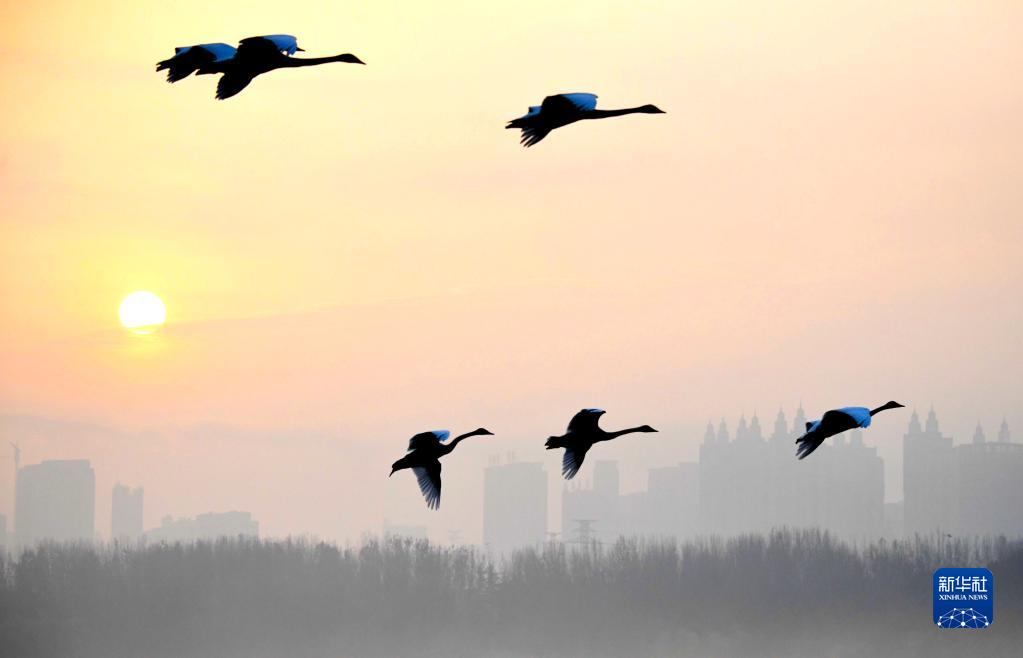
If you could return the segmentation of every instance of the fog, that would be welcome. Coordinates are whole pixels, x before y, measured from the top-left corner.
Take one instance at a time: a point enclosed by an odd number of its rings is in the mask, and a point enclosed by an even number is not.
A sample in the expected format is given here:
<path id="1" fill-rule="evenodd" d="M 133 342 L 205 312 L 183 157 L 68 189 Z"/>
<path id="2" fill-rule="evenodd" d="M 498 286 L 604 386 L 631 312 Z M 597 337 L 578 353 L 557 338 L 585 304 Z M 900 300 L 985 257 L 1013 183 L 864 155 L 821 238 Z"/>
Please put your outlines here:
<path id="1" fill-rule="evenodd" d="M 780 531 L 725 540 L 706 538 L 679 543 L 666 539 L 620 539 L 612 545 L 565 546 L 553 543 L 496 560 L 475 549 L 395 538 L 342 545 L 304 541 L 219 541 L 134 548 L 45 545 L 0 563 L 0 645 L 8 656 L 198 657 L 349 656 L 872 656 L 876 655 L 983 656 L 1018 655 L 1023 629 L 1016 621 L 1023 610 L 1023 544 L 999 539 L 965 541 L 936 536 L 852 547 L 818 531 Z M 930 620 L 930 577 L 936 566 L 985 563 L 997 577 L 996 621 L 985 631 L 937 631 Z"/>

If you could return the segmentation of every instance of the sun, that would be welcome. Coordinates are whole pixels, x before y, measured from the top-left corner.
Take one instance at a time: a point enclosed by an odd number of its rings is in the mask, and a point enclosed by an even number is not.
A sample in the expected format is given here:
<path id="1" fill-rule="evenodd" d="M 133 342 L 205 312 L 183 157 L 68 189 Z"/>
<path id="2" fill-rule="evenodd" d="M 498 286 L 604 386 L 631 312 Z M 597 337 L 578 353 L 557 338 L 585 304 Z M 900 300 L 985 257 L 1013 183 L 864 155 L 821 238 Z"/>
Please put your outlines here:
<path id="1" fill-rule="evenodd" d="M 122 301 L 119 308 L 120 321 L 125 328 L 137 334 L 149 334 L 159 329 L 164 323 L 166 319 L 166 308 L 162 300 L 154 293 L 147 291 L 136 291 L 126 296 Z"/>

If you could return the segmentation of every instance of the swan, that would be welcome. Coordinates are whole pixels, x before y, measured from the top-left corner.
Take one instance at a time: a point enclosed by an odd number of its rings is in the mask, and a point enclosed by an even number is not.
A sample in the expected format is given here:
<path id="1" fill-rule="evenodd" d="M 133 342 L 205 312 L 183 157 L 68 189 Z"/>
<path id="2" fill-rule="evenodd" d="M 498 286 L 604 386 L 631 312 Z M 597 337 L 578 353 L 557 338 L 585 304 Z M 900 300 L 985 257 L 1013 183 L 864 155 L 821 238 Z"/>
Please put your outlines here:
<path id="1" fill-rule="evenodd" d="M 825 412 L 820 420 L 806 422 L 804 435 L 796 439 L 797 448 L 796 455 L 801 460 L 816 450 L 827 438 L 851 429 L 869 427 L 873 416 L 878 413 L 885 410 L 905 407 L 896 401 L 890 401 L 874 409 L 869 409 L 865 407 L 846 407 Z"/>
<path id="2" fill-rule="evenodd" d="M 581 120 L 605 118 L 637 113 L 648 114 L 662 114 L 666 112 L 651 104 L 637 107 L 613 110 L 596 110 L 597 95 L 589 93 L 566 93 L 547 96 L 539 106 L 530 106 L 527 114 L 508 122 L 505 129 L 522 129 L 520 144 L 526 147 L 531 147 L 545 138 L 550 131 Z"/>
<path id="3" fill-rule="evenodd" d="M 473 436 L 494 434 L 483 427 L 458 436 L 449 443 L 445 443 L 451 434 L 448 430 L 436 430 L 415 434 L 409 441 L 407 454 L 392 464 L 392 470 L 389 477 L 399 470 L 412 469 L 417 479 L 419 487 L 430 509 L 438 509 L 440 505 L 441 491 L 441 465 L 439 458 L 452 452 L 461 441 Z"/>
<path id="4" fill-rule="evenodd" d="M 599 427 L 599 419 L 606 412 L 602 409 L 590 408 L 580 411 L 572 418 L 564 435 L 549 437 L 545 445 L 547 450 L 565 448 L 562 463 L 562 473 L 566 480 L 570 480 L 577 474 L 589 449 L 597 442 L 608 441 L 626 434 L 642 432 L 649 433 L 658 431 L 648 425 L 608 432 Z"/>
<path id="5" fill-rule="evenodd" d="M 294 58 L 295 52 L 305 52 L 298 45 L 295 36 L 278 34 L 250 37 L 241 40 L 237 49 L 222 43 L 207 44 L 177 48 L 175 56 L 157 63 L 157 71 L 168 69 L 168 81 L 175 82 L 194 72 L 198 75 L 209 74 L 223 74 L 218 83 L 216 94 L 218 100 L 229 98 L 239 93 L 257 76 L 281 68 L 298 68 L 335 62 L 365 64 L 359 58 L 351 54 L 314 58 Z"/>

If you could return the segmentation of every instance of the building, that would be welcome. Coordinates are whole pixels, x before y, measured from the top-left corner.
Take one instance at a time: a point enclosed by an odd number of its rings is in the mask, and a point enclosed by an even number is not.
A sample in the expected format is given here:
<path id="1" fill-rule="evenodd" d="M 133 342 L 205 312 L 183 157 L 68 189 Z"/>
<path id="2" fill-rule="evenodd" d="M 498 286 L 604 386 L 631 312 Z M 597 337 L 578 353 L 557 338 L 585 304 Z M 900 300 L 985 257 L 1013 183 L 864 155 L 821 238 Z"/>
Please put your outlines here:
<path id="1" fill-rule="evenodd" d="M 1023 499 L 1023 444 L 1011 443 L 1008 426 L 1003 419 L 997 442 L 987 442 L 979 422 L 971 443 L 956 446 L 954 464 L 955 475 L 954 522 L 952 526 L 955 532 L 962 535 L 999 535 L 1018 536 L 1023 534 L 1023 518 L 1015 502 Z"/>
<path id="2" fill-rule="evenodd" d="M 579 483 L 567 484 L 562 497 L 562 520 L 561 537 L 564 542 L 588 543 L 591 539 L 610 543 L 626 531 L 620 509 L 624 503 L 619 493 L 619 475 L 617 461 L 595 461 L 592 484 L 588 488 Z"/>
<path id="3" fill-rule="evenodd" d="M 29 547 L 43 540 L 64 541 L 92 541 L 94 537 L 95 493 L 95 474 L 88 460 L 50 460 L 18 469 L 16 481 L 15 530 L 19 546 Z"/>
<path id="4" fill-rule="evenodd" d="M 110 537 L 112 541 L 133 542 L 139 539 L 143 533 L 143 508 L 144 492 L 142 488 L 130 488 L 119 483 L 112 488 L 111 531 Z"/>
<path id="5" fill-rule="evenodd" d="M 664 535 L 682 538 L 696 535 L 699 531 L 700 513 L 700 497 L 699 465 L 694 462 L 683 462 L 674 466 L 650 469 L 648 473 L 648 484 L 646 494 L 636 494 L 642 497 L 641 511 L 633 517 L 643 524 L 637 528 L 638 534 Z"/>
<path id="6" fill-rule="evenodd" d="M 765 533 L 780 527 L 822 527 L 848 539 L 880 536 L 884 529 L 884 483 L 883 462 L 875 449 L 865 446 L 860 431 L 838 435 L 821 446 L 810 459 L 798 460 L 794 457 L 794 439 L 805 431 L 805 414 L 800 406 L 790 430 L 783 411 L 779 411 L 770 437 L 765 441 L 757 415 L 747 424 L 745 417 L 740 418 L 734 440 L 729 435 L 726 422 L 722 420 L 716 432 L 708 425 L 700 452 L 699 475 L 700 505 L 700 527 L 703 533 L 729 536 L 746 533 Z"/>
<path id="7" fill-rule="evenodd" d="M 905 500 L 885 504 L 884 463 L 877 448 L 865 445 L 863 431 L 856 429 L 831 437 L 807 459 L 799 460 L 794 457 L 794 439 L 805 431 L 806 416 L 800 407 L 790 428 L 783 412 L 779 410 L 770 438 L 764 439 L 756 414 L 749 422 L 740 418 L 733 438 L 724 419 L 716 427 L 708 423 L 700 449 L 700 462 L 650 470 L 647 491 L 621 495 L 617 462 L 596 462 L 590 487 L 578 478 L 567 485 L 562 504 L 562 536 L 565 542 L 613 541 L 620 535 L 669 535 L 683 538 L 697 533 L 730 536 L 747 533 L 764 533 L 776 528 L 822 528 L 845 540 L 863 541 L 883 537 L 952 532 L 963 535 L 1023 536 L 1023 519 L 1013 502 L 1023 499 L 1023 444 L 1012 443 L 1009 427 L 1003 419 L 996 442 L 988 442 L 979 424 L 970 443 L 957 445 L 940 431 L 937 415 L 931 409 L 923 426 L 914 412 L 903 440 Z"/>
<path id="8" fill-rule="evenodd" d="M 505 552 L 523 546 L 538 546 L 545 541 L 548 527 L 548 474 L 541 463 L 523 462 L 510 462 L 505 464 L 493 463 L 484 470 L 483 539 L 485 545 L 498 552 Z"/>
<path id="9" fill-rule="evenodd" d="M 928 414 L 925 426 L 921 428 L 917 412 L 913 412 L 903 443 L 904 526 L 907 537 L 917 533 L 926 534 L 936 531 L 948 531 L 952 529 L 954 492 L 954 454 L 952 438 L 944 436 L 940 431 L 936 414 L 932 408 Z"/>
<path id="10" fill-rule="evenodd" d="M 823 477 L 819 494 L 823 502 L 817 525 L 826 528 L 847 539 L 867 540 L 879 537 L 884 533 L 885 514 L 884 499 L 884 465 L 875 447 L 867 447 L 863 441 L 862 432 L 858 429 L 832 438 L 832 445 L 825 450 L 821 462 Z"/>
<path id="11" fill-rule="evenodd" d="M 0 514 L 0 556 L 6 551 L 10 549 L 7 531 L 7 520 L 5 515 Z"/>
<path id="12" fill-rule="evenodd" d="M 174 519 L 170 516 L 164 517 L 159 527 L 146 532 L 144 536 L 149 541 L 173 543 L 177 542 L 186 543 L 190 542 L 215 540 L 219 538 L 236 538 L 240 537 L 259 538 L 259 523 L 252 518 L 250 513 L 241 511 L 229 511 L 231 512 L 201 514 L 194 518 L 184 518 Z"/>

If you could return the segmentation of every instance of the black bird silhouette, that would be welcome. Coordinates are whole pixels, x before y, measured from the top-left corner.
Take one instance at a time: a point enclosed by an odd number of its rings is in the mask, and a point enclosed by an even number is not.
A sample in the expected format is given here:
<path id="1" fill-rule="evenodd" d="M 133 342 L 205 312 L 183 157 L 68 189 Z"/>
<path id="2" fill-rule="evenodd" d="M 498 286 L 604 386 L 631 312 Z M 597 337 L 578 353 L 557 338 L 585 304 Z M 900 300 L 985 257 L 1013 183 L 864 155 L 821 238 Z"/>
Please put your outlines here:
<path id="1" fill-rule="evenodd" d="M 596 110 L 597 96 L 590 93 L 566 93 L 546 97 L 540 106 L 531 106 L 527 114 L 508 122 L 505 129 L 522 129 L 520 144 L 526 147 L 530 147 L 544 139 L 550 131 L 581 120 L 605 118 L 637 113 L 652 114 L 666 113 L 653 105 L 645 105 L 637 107 L 613 110 Z"/>
<path id="2" fill-rule="evenodd" d="M 392 464 L 392 470 L 389 476 L 400 470 L 412 469 L 417 478 L 418 484 L 429 508 L 438 509 L 440 505 L 441 493 L 441 465 L 439 458 L 452 452 L 461 440 L 478 435 L 492 435 L 493 433 L 483 428 L 479 428 L 473 431 L 456 437 L 449 443 L 444 443 L 451 434 L 446 430 L 436 430 L 416 434 L 410 439 L 407 454 Z"/>
<path id="3" fill-rule="evenodd" d="M 564 435 L 549 437 L 545 444 L 547 450 L 561 448 L 565 449 L 562 465 L 562 472 L 565 479 L 572 479 L 578 472 L 585 458 L 587 451 L 597 442 L 608 441 L 623 435 L 631 433 L 644 432 L 649 433 L 658 431 L 647 425 L 611 432 L 607 432 L 599 427 L 599 417 L 605 413 L 604 409 L 582 409 L 572 418 Z"/>
<path id="4" fill-rule="evenodd" d="M 797 448 L 796 455 L 801 460 L 813 452 L 822 444 L 825 439 L 845 431 L 859 427 L 865 428 L 870 426 L 872 417 L 879 412 L 890 409 L 905 407 L 894 401 L 890 401 L 876 409 L 869 409 L 865 407 L 848 407 L 827 411 L 820 420 L 812 421 L 806 423 L 804 435 L 796 439 Z"/>
<path id="5" fill-rule="evenodd" d="M 208 73 L 223 73 L 227 62 L 233 58 L 237 51 L 234 47 L 223 43 L 211 43 L 175 48 L 175 56 L 157 63 L 156 71 L 168 70 L 167 81 L 173 83 L 183 79 L 201 69 Z"/>
<path id="6" fill-rule="evenodd" d="M 220 100 L 232 97 L 244 89 L 255 77 L 280 68 L 297 68 L 335 62 L 365 64 L 359 58 L 351 54 L 314 58 L 296 58 L 291 56 L 304 49 L 298 47 L 296 37 L 289 35 L 266 35 L 242 39 L 236 50 L 225 44 L 208 44 L 177 49 L 174 57 L 158 63 L 157 70 L 169 69 L 168 80 L 174 82 L 188 76 L 194 70 L 198 75 L 223 73 L 217 87 L 216 98 Z"/>

